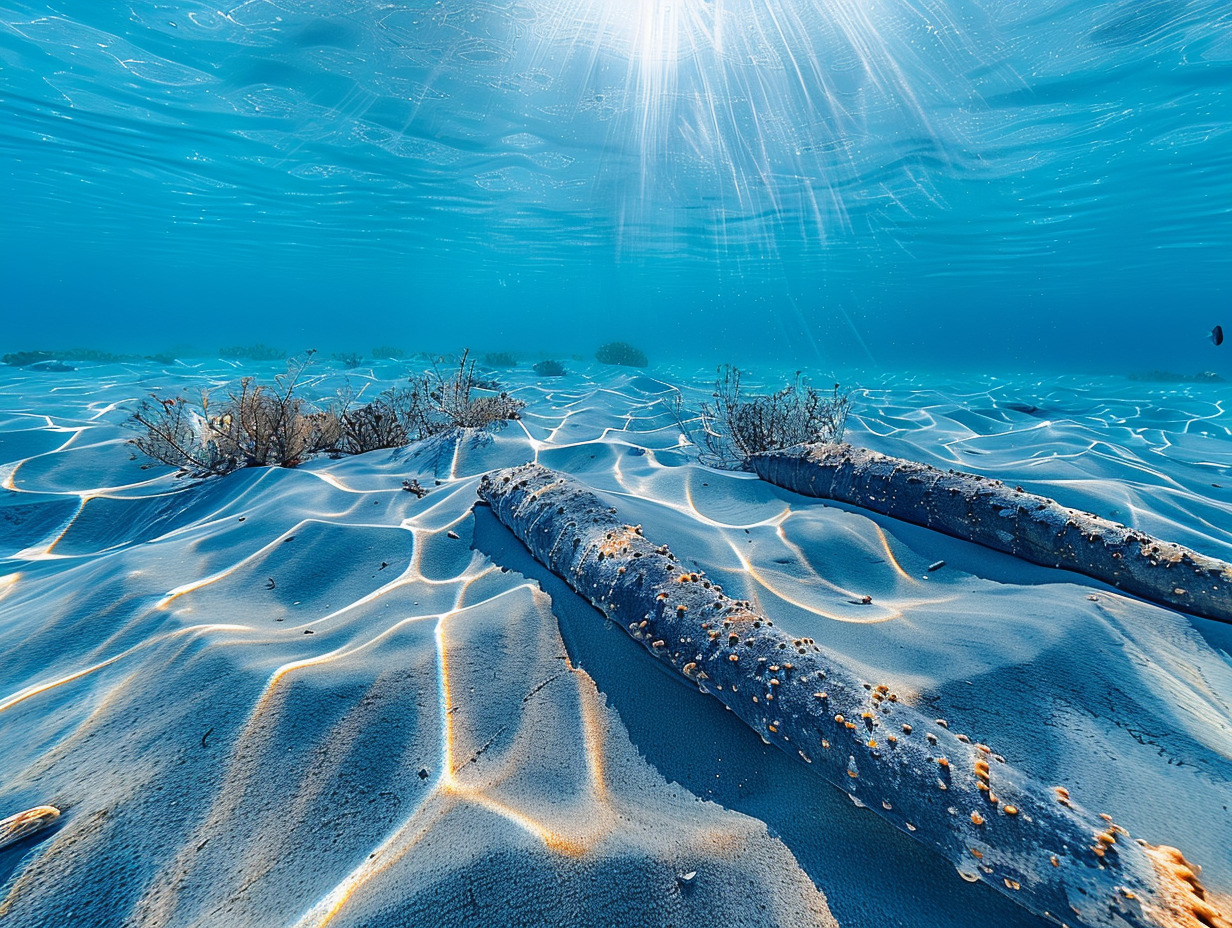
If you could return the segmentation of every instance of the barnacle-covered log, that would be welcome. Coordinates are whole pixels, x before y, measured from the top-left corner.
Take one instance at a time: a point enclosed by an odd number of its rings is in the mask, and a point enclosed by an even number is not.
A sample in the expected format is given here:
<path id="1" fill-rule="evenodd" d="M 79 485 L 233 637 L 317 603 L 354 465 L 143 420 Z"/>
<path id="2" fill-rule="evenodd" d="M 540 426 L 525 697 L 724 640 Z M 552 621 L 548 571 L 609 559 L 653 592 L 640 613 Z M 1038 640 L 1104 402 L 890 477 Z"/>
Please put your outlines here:
<path id="1" fill-rule="evenodd" d="M 1042 786 L 1004 762 L 993 750 L 904 704 L 886 684 L 863 679 L 809 638 L 794 638 L 751 609 L 750 603 L 729 598 L 702 573 L 685 568 L 665 546 L 656 546 L 580 483 L 536 464 L 486 474 L 477 491 L 534 556 L 644 645 L 651 654 L 724 703 L 767 741 L 796 757 L 857 801 L 953 861 L 966 880 L 984 880 L 1034 912 L 1071 926 L 1232 926 L 1202 889 L 1178 851 L 1138 843 L 1114 822 L 1080 809 L 1065 789 Z"/>
<path id="2" fill-rule="evenodd" d="M 1088 513 L 1062 506 L 1054 500 L 977 475 L 941 469 L 836 442 L 801 446 L 752 456 L 750 464 L 760 478 L 803 495 L 845 502 L 1011 554 L 1040 565 L 1076 571 L 1134 595 L 1202 617 L 1232 623 L 1232 565 Z"/>

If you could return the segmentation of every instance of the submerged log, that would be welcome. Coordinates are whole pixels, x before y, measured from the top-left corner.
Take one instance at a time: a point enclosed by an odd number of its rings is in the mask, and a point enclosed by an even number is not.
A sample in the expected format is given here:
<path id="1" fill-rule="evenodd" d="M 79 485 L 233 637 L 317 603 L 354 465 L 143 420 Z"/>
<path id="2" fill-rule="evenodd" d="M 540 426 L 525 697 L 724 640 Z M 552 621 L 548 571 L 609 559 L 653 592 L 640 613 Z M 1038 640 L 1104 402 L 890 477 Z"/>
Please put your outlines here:
<path id="1" fill-rule="evenodd" d="M 752 468 L 763 480 L 800 494 L 848 503 L 1013 555 L 1036 564 L 1075 571 L 1139 597 L 1201 617 L 1232 623 L 1232 565 L 1102 518 L 1063 506 L 1051 499 L 977 475 L 948 471 L 841 443 L 823 443 L 764 453 L 751 457 Z"/>
<path id="2" fill-rule="evenodd" d="M 1207 896 L 1178 850 L 1131 840 L 1124 829 L 1079 807 L 1064 788 L 1046 788 L 1012 767 L 994 751 L 903 703 L 886 684 L 863 679 L 809 638 L 794 638 L 754 611 L 749 602 L 730 599 L 702 573 L 684 567 L 666 546 L 656 546 L 580 483 L 536 464 L 487 474 L 477 490 L 499 518 L 541 562 L 687 680 L 724 703 L 765 740 L 797 758 L 866 807 L 952 861 L 967 881 L 984 881 L 1036 913 L 1071 926 L 1232 926 L 1232 920 Z"/>

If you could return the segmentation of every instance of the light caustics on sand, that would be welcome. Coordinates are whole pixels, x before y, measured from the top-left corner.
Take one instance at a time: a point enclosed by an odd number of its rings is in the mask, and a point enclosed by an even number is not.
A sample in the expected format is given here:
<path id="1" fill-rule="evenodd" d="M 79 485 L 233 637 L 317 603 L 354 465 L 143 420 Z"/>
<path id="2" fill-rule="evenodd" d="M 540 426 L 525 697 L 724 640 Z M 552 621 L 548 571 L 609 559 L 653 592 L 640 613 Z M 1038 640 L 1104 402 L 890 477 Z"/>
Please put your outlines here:
<path id="1" fill-rule="evenodd" d="M 700 510 L 691 485 L 685 482 L 679 504 L 670 498 L 658 500 L 660 505 L 678 512 L 693 521 L 717 529 L 725 539 L 741 573 L 750 578 L 770 595 L 794 607 L 826 619 L 853 624 L 874 624 L 900 618 L 907 609 L 925 604 L 942 605 L 954 597 L 946 595 L 916 596 L 891 602 L 863 603 L 861 593 L 819 574 L 802 548 L 789 538 L 783 526 L 793 513 L 789 506 L 759 522 L 733 524 L 715 520 Z M 819 600 L 800 595 L 798 583 L 783 581 L 783 575 L 749 557 L 729 531 L 735 529 L 749 530 L 759 526 L 773 528 L 777 542 L 794 555 L 797 568 L 807 575 L 805 586 L 811 591 L 825 589 L 860 607 L 858 616 L 849 610 L 841 612 L 823 608 Z M 899 580 L 907 586 L 918 590 L 922 584 L 903 568 L 882 529 L 874 525 L 872 529 L 877 539 L 881 554 Z M 618 482 L 631 497 L 643 496 L 645 492 L 622 478 L 618 457 L 613 464 L 613 472 Z M 755 591 L 749 594 L 757 602 L 759 594 Z"/>
<path id="2" fill-rule="evenodd" d="M 730 599 L 701 572 L 686 569 L 665 546 L 656 546 L 580 483 L 539 465 L 528 465 L 485 475 L 478 492 L 533 555 L 670 667 L 729 707 L 767 742 L 800 759 L 851 797 L 955 863 L 964 879 L 984 881 L 1029 909 L 1062 924 L 1098 927 L 1225 925 L 1229 914 L 1201 887 L 1178 850 L 1135 841 L 1110 818 L 1083 811 L 1063 787 L 1048 788 L 1015 769 L 990 748 L 905 704 L 885 685 L 864 679 L 808 638 L 791 638 L 744 602 Z"/>
<path id="3" fill-rule="evenodd" d="M 297 928 L 324 928 L 339 914 L 358 890 L 402 859 L 429 833 L 434 824 L 460 803 L 471 803 L 499 816 L 541 841 L 547 849 L 572 858 L 586 853 L 619 825 L 610 806 L 605 775 L 604 724 L 596 693 L 581 671 L 571 669 L 567 675 L 575 681 L 581 712 L 589 791 L 584 829 L 565 832 L 497 797 L 496 788 L 516 772 L 515 761 L 506 761 L 503 767 L 472 778 L 463 772 L 490 745 L 491 741 L 463 757 L 466 752 L 459 749 L 455 711 L 462 706 L 451 683 L 449 621 L 463 611 L 461 593 L 455 609 L 436 618 L 434 637 L 436 648 L 439 694 L 438 698 L 442 744 L 441 769 L 430 792 L 417 806 L 369 855 L 295 923 Z M 500 594 L 509 596 L 522 587 Z"/>
<path id="4" fill-rule="evenodd" d="M 53 679 L 33 684 L 0 699 L 0 713 L 6 712 L 15 706 L 41 694 L 90 675 L 134 654 L 147 651 L 166 641 L 186 636 L 190 639 L 195 639 L 206 633 L 225 632 L 253 632 L 252 626 L 227 623 L 211 623 L 188 626 L 159 634 L 131 646 L 122 651 L 88 666 Z"/>
<path id="5" fill-rule="evenodd" d="M 6 576 L 0 577 L 0 604 L 15 588 L 22 575 L 17 571 Z"/>
<path id="6" fill-rule="evenodd" d="M 209 830 L 239 814 L 238 805 L 246 775 L 245 759 L 263 736 L 263 724 L 278 713 L 278 700 L 286 695 L 289 677 L 352 659 L 378 648 L 414 626 L 433 622 L 437 663 L 441 748 L 439 770 L 426 797 L 358 865 L 301 916 L 298 926 L 323 926 L 331 922 L 362 887 L 388 870 L 414 848 L 450 810 L 463 803 L 479 807 L 506 820 L 542 842 L 552 852 L 569 856 L 581 855 L 614 830 L 617 820 L 609 806 L 604 771 L 602 722 L 595 695 L 583 684 L 584 674 L 571 672 L 579 693 L 589 786 L 586 814 L 573 816 L 586 827 L 561 828 L 499 796 L 499 786 L 517 772 L 517 762 L 509 760 L 501 767 L 467 770 L 487 746 L 464 746 L 459 743 L 457 712 L 467 701 L 455 693 L 450 674 L 450 624 L 457 617 L 489 601 L 467 601 L 471 589 L 498 568 L 477 557 L 462 576 L 434 581 L 423 574 L 419 558 L 423 549 L 422 539 L 417 539 L 413 561 L 399 578 L 357 601 L 308 624 L 319 625 L 410 583 L 459 584 L 451 608 L 442 613 L 411 615 L 399 619 L 377 633 L 309 657 L 287 662 L 274 669 L 236 738 L 224 788 L 204 820 L 200 835 L 187 842 L 175 868 L 187 865 L 191 849 L 209 835 Z M 528 591 L 527 584 L 499 592 L 497 599 Z M 177 592 L 190 592 L 195 586 Z"/>

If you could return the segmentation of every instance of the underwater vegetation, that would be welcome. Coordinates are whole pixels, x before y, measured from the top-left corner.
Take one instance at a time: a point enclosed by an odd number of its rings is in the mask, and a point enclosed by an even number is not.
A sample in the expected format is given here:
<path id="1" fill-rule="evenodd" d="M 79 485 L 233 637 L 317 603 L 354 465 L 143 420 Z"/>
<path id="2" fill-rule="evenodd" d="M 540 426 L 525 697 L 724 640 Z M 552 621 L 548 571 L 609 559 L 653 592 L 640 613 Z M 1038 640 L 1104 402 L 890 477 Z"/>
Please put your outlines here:
<path id="1" fill-rule="evenodd" d="M 534 372 L 540 376 L 547 377 L 561 377 L 566 376 L 568 372 L 560 362 L 555 360 L 546 360 L 535 363 L 532 368 Z"/>
<path id="2" fill-rule="evenodd" d="M 325 452 L 336 455 L 357 455 L 377 450 L 401 447 L 414 440 L 408 424 L 409 416 L 401 397 L 407 391 L 388 391 L 369 403 L 356 404 L 354 396 L 348 393 L 341 397 L 339 406 L 330 411 L 337 422 L 335 438 Z"/>
<path id="3" fill-rule="evenodd" d="M 346 352 L 342 353 L 335 353 L 331 356 L 333 360 L 338 362 L 348 369 L 353 369 L 359 367 L 362 363 L 363 359 L 361 355 L 355 352 Z"/>
<path id="4" fill-rule="evenodd" d="M 243 378 L 212 411 L 208 391 L 196 405 L 182 395 L 171 398 L 152 397 L 143 401 L 132 417 L 145 434 L 131 440 L 138 450 L 154 460 L 177 467 L 193 476 L 222 475 L 247 466 L 296 466 L 312 454 L 326 450 L 337 441 L 337 419 L 322 411 L 313 409 L 295 391 L 312 359 L 312 353 L 291 362 L 286 373 L 275 378 L 273 386 L 259 384 L 251 377 Z"/>
<path id="5" fill-rule="evenodd" d="M 257 383 L 253 377 L 244 377 L 215 405 L 207 392 L 196 403 L 183 395 L 145 399 L 133 414 L 132 421 L 144 433 L 130 441 L 140 452 L 158 462 L 178 468 L 182 475 L 200 477 L 224 475 L 245 467 L 296 467 L 315 454 L 351 455 L 398 447 L 456 428 L 482 429 L 518 416 L 525 403 L 503 392 L 493 395 L 475 376 L 475 364 L 464 351 L 456 371 L 447 376 L 436 368 L 411 378 L 410 386 L 388 390 L 375 400 L 356 405 L 356 396 L 348 392 L 327 408 L 311 403 L 298 393 L 305 371 L 313 363 L 315 352 L 311 351 L 288 362 L 288 369 L 270 385 Z"/>
<path id="6" fill-rule="evenodd" d="M 469 351 L 464 351 L 453 374 L 446 378 L 437 367 L 413 379 L 411 388 L 406 391 L 395 391 L 410 434 L 415 440 L 431 436 L 455 428 L 482 429 L 509 420 L 517 419 L 526 403 L 502 391 L 494 380 L 479 380 L 475 375 L 476 362 L 469 359 Z"/>
<path id="7" fill-rule="evenodd" d="M 482 359 L 484 366 L 491 368 L 512 368 L 517 366 L 517 359 L 511 352 L 492 352 L 484 355 Z"/>
<path id="8" fill-rule="evenodd" d="M 796 373 L 794 381 L 776 393 L 746 396 L 741 393 L 741 370 L 731 365 L 720 366 L 713 394 L 714 403 L 702 403 L 698 415 L 692 419 L 685 417 L 682 399 L 678 393 L 673 404 L 677 422 L 685 435 L 699 450 L 700 463 L 726 470 L 750 470 L 753 455 L 803 444 L 841 441 L 850 409 L 850 396 L 836 384 L 828 395 L 801 381 L 801 372 Z"/>
<path id="9" fill-rule="evenodd" d="M 648 366 L 648 359 L 644 352 L 629 343 L 621 341 L 614 341 L 603 345 L 596 351 L 595 357 L 600 363 L 641 368 Z"/>
<path id="10" fill-rule="evenodd" d="M 390 345 L 380 345 L 371 349 L 371 357 L 384 359 L 401 360 L 407 358 L 408 354 L 404 349 Z"/>
<path id="11" fill-rule="evenodd" d="M 226 359 L 236 360 L 275 361 L 285 359 L 288 354 L 284 351 L 262 343 L 258 343 L 248 346 L 234 346 L 219 348 L 219 356 Z"/>
<path id="12" fill-rule="evenodd" d="M 1134 371 L 1127 375 L 1129 380 L 1133 381 L 1153 383 L 1221 383 L 1226 382 L 1224 377 L 1214 371 L 1205 371 L 1190 375 L 1182 374 L 1164 370 Z"/>

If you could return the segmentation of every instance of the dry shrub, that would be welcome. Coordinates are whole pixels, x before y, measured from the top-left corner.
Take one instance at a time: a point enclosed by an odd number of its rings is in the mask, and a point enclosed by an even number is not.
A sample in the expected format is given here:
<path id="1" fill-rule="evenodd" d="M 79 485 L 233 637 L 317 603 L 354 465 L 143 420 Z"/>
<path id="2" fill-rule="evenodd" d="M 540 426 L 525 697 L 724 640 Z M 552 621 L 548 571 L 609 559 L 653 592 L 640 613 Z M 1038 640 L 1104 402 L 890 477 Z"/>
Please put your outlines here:
<path id="1" fill-rule="evenodd" d="M 419 438 L 426 438 L 454 428 L 482 429 L 518 418 L 526 403 L 503 392 L 492 392 L 492 385 L 475 378 L 475 361 L 468 361 L 468 352 L 464 352 L 456 371 L 447 378 L 437 368 L 411 380 L 411 388 L 397 392 L 392 401 L 399 410 L 409 432 Z"/>
<path id="2" fill-rule="evenodd" d="M 399 447 L 454 428 L 482 429 L 517 417 L 525 404 L 505 393 L 485 392 L 485 385 L 475 377 L 475 364 L 464 354 L 456 372 L 446 378 L 437 369 L 412 379 L 410 387 L 391 390 L 362 405 L 347 391 L 331 409 L 316 408 L 295 393 L 314 357 L 313 351 L 290 362 L 286 373 L 275 378 L 274 386 L 259 385 L 250 377 L 242 378 L 220 403 L 212 403 L 208 392 L 196 404 L 184 397 L 144 399 L 132 418 L 143 434 L 131 440 L 137 449 L 152 459 L 179 468 L 181 473 L 198 477 L 227 474 L 246 466 L 296 467 L 315 453 L 354 454 Z"/>
<path id="3" fill-rule="evenodd" d="M 144 433 L 130 441 L 138 450 L 151 459 L 179 468 L 182 472 L 200 476 L 228 473 L 239 465 L 230 466 L 217 458 L 216 449 L 202 442 L 203 420 L 185 397 L 163 398 L 152 396 L 151 400 L 143 400 L 133 417 L 134 423 L 144 429 Z"/>
<path id="4" fill-rule="evenodd" d="M 375 450 L 396 448 L 408 444 L 412 439 L 396 404 L 396 397 L 389 393 L 374 401 L 353 407 L 347 399 L 336 414 L 340 435 L 332 450 L 344 454 L 360 454 Z"/>
<path id="5" fill-rule="evenodd" d="M 207 418 L 206 441 L 215 445 L 220 456 L 238 461 L 238 466 L 297 466 L 311 454 L 329 449 L 337 440 L 339 432 L 337 418 L 328 412 L 309 409 L 301 398 L 293 395 L 294 378 L 273 388 L 255 384 L 252 378 L 241 379 L 238 393 L 229 394 L 218 415 Z"/>
<path id="6" fill-rule="evenodd" d="M 247 466 L 297 466 L 314 453 L 330 449 L 340 437 L 338 418 L 329 412 L 315 409 L 294 393 L 313 357 L 313 351 L 289 362 L 287 373 L 276 377 L 273 387 L 258 384 L 250 377 L 242 378 L 221 403 L 212 403 L 208 392 L 203 394 L 198 408 L 182 396 L 164 400 L 156 396 L 142 402 L 132 418 L 146 433 L 132 440 L 134 445 L 147 456 L 196 476 L 225 474 Z"/>
<path id="7" fill-rule="evenodd" d="M 684 433 L 699 449 L 699 460 L 706 465 L 728 470 L 749 469 L 749 459 L 756 454 L 802 444 L 842 440 L 850 407 L 850 396 L 835 383 L 832 393 L 824 393 L 802 382 L 799 371 L 792 383 L 774 394 L 741 396 L 741 372 L 730 364 L 720 368 L 713 395 L 713 403 L 701 403 L 700 415 L 686 422 L 679 394 L 676 401 L 676 418 Z"/>

